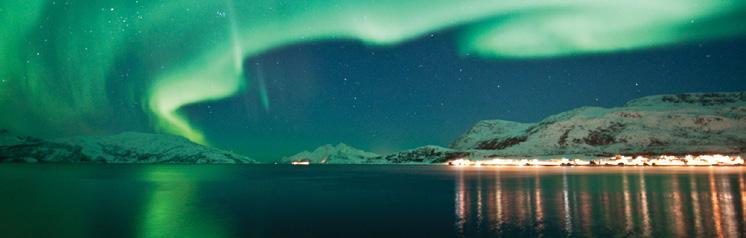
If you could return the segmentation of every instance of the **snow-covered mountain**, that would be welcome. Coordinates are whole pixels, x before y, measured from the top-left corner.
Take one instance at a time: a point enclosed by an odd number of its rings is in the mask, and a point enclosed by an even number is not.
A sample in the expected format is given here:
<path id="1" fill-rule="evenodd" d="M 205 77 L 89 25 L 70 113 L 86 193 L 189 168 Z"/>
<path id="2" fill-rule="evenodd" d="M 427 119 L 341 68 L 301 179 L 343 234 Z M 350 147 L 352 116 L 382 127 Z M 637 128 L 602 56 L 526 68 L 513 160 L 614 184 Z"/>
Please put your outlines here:
<path id="1" fill-rule="evenodd" d="M 507 157 L 555 158 L 561 156 L 578 157 L 610 156 L 619 154 L 628 155 L 638 155 L 729 154 L 746 155 L 746 92 L 731 93 L 699 93 L 651 96 L 632 100 L 623 106 L 614 108 L 584 107 L 551 116 L 537 123 L 522 123 L 499 120 L 481 121 L 451 144 L 449 148 L 437 146 L 426 146 L 382 156 L 342 144 L 321 146 L 313 151 L 306 151 L 282 159 L 283 164 L 293 161 L 308 161 L 312 163 L 343 164 L 378 164 L 441 163 L 460 158 L 479 159 Z M 5 130 L 0 130 L 0 161 L 51 162 L 159 163 L 255 163 L 251 159 L 232 153 L 196 144 L 177 136 L 128 132 L 112 136 L 96 137 L 78 137 L 50 140 L 14 135 Z"/>
<path id="2" fill-rule="evenodd" d="M 700 154 L 708 153 L 741 154 L 746 153 L 746 91 L 735 93 L 699 93 L 651 96 L 633 100 L 621 107 L 610 108 L 592 107 L 584 107 L 551 116 L 538 123 L 530 124 L 494 120 L 479 122 L 470 130 L 452 143 L 450 147 L 457 150 L 488 150 L 495 155 L 508 156 L 584 155 L 593 156 L 605 156 L 619 154 Z"/>
<path id="3" fill-rule="evenodd" d="M 289 157 L 282 158 L 281 163 L 289 163 L 295 161 L 308 161 L 315 164 L 359 164 L 376 163 L 376 161 L 372 159 L 380 155 L 374 153 L 361 150 L 342 143 L 335 145 L 328 144 L 317 148 L 313 151 L 304 151 Z"/>
<path id="4" fill-rule="evenodd" d="M 0 130 L 0 162 L 74 162 L 127 163 L 185 163 L 192 164 L 215 163 L 255 163 L 255 161 L 244 156 L 221 150 L 196 144 L 178 136 L 132 132 L 127 132 L 111 136 L 93 137 L 77 137 L 49 140 L 26 136 L 17 136 L 6 130 Z"/>

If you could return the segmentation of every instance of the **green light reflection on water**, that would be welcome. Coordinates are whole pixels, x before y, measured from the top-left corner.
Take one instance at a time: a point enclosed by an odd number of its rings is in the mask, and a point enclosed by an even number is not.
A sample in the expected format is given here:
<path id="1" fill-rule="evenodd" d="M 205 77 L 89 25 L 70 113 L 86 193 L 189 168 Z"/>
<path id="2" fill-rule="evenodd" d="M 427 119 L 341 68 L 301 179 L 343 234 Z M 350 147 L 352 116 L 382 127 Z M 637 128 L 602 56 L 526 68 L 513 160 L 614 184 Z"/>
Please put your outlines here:
<path id="1" fill-rule="evenodd" d="M 220 223 L 220 219 L 203 207 L 197 196 L 199 190 L 194 177 L 197 171 L 197 178 L 202 179 L 204 175 L 209 175 L 209 170 L 202 170 L 198 171 L 190 170 L 178 166 L 174 167 L 164 167 L 158 166 L 144 168 L 142 177 L 153 184 L 152 193 L 147 197 L 143 206 L 141 221 L 138 228 L 138 236 L 144 238 L 169 237 L 229 237 L 225 225 Z"/>

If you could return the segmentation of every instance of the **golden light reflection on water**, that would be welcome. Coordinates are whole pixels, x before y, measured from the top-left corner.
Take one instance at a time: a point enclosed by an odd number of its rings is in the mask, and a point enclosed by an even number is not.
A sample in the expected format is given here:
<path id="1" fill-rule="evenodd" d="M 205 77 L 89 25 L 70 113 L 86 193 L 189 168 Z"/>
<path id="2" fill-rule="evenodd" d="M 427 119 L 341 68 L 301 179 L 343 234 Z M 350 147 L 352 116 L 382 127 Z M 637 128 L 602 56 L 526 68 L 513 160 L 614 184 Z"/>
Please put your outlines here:
<path id="1" fill-rule="evenodd" d="M 513 199 L 511 199 L 514 206 L 506 206 L 513 208 L 509 210 L 513 212 L 515 219 L 511 221 L 518 224 L 525 225 L 526 218 L 527 212 L 528 214 L 527 208 L 527 204 L 530 204 L 529 197 L 525 195 L 527 189 L 521 189 L 516 191 L 512 191 L 513 196 L 508 197 Z M 519 187 L 523 187 L 522 184 Z"/>
<path id="2" fill-rule="evenodd" d="M 478 220 L 477 224 L 480 225 L 482 224 L 484 216 L 483 215 L 483 211 L 484 209 L 483 204 L 484 199 L 482 195 L 483 188 L 482 187 L 482 181 L 478 179 L 477 184 L 477 192 L 476 190 L 477 196 L 477 208 L 476 206 L 477 214 L 477 220 Z"/>
<path id="3" fill-rule="evenodd" d="M 502 204 L 503 204 L 502 191 L 501 181 L 500 176 L 500 172 L 496 173 L 495 192 L 495 203 L 497 218 L 495 219 L 497 222 L 494 229 L 496 229 L 500 227 L 504 221 L 504 216 Z"/>
<path id="4" fill-rule="evenodd" d="M 684 218 L 682 202 L 678 175 L 672 175 L 675 176 L 671 180 L 671 185 L 672 190 L 671 195 L 672 205 L 669 210 L 672 211 L 673 214 L 672 219 L 673 217 L 674 230 L 673 228 L 674 235 L 678 237 L 682 237 L 686 236 L 685 226 L 684 222 Z"/>
<path id="5" fill-rule="evenodd" d="M 718 202 L 722 204 L 723 210 L 722 209 L 723 222 L 724 230 L 725 234 L 735 234 L 737 231 L 735 216 L 735 209 L 733 201 L 733 193 L 727 192 L 719 192 Z M 727 178 L 719 178 L 720 182 L 718 185 L 719 191 L 731 191 L 730 180 Z"/>
<path id="6" fill-rule="evenodd" d="M 581 234 L 596 236 L 669 237 L 737 237 L 746 234 L 746 185 L 743 168 L 720 168 L 704 170 L 661 170 L 629 169 L 605 171 L 576 171 L 572 168 L 547 169 L 541 168 L 527 173 L 525 168 L 518 170 L 499 168 L 480 168 L 476 169 L 464 169 L 457 178 L 455 194 L 457 229 L 461 234 L 478 234 L 488 227 L 491 233 L 527 236 L 576 236 Z M 738 186 L 733 185 L 737 180 Z"/>
<path id="7" fill-rule="evenodd" d="M 742 220 L 742 227 L 746 227 L 746 182 L 745 184 L 743 173 L 741 173 L 738 178 L 739 182 L 740 198 L 741 206 L 742 212 L 741 210 L 742 217 L 741 222 Z"/>
<path id="8" fill-rule="evenodd" d="M 455 207 L 455 214 L 457 218 L 456 224 L 456 228 L 457 232 L 464 232 L 464 225 L 466 221 L 466 207 L 467 203 L 465 197 L 464 197 L 466 193 L 465 189 L 465 182 L 463 176 L 465 176 L 461 172 L 456 186 Z"/>
<path id="9" fill-rule="evenodd" d="M 715 183 L 715 178 L 712 170 L 711 169 L 708 178 L 711 204 L 712 206 L 712 215 L 714 224 L 715 234 L 718 237 L 724 237 L 722 229 L 722 220 L 720 215 L 721 213 L 720 209 L 720 205 L 718 201 L 718 194 L 717 187 Z"/>
<path id="10" fill-rule="evenodd" d="M 721 201 L 725 209 L 725 225 L 727 234 L 734 234 L 738 232 L 738 225 L 736 219 L 736 209 L 733 203 L 733 193 L 725 192 L 727 193 L 722 193 Z M 722 185 L 721 191 L 731 191 L 730 184 L 730 179 L 725 178 L 720 181 L 722 181 L 721 185 Z"/>
<path id="11" fill-rule="evenodd" d="M 604 192 L 602 196 L 602 200 L 601 203 L 603 206 L 603 211 L 607 211 L 611 210 L 610 206 L 611 202 L 609 196 L 608 189 L 604 187 Z M 612 229 L 611 218 L 612 213 L 604 213 L 604 228 L 608 230 Z"/>
<path id="12" fill-rule="evenodd" d="M 592 222 L 588 220 L 593 220 L 592 213 L 592 207 L 591 196 L 586 188 L 582 190 L 586 192 L 580 192 L 580 203 L 579 203 L 581 214 L 580 214 L 583 220 L 582 225 L 582 229 L 583 233 L 588 235 L 592 237 L 593 233 L 591 229 Z M 583 181 L 584 185 L 588 181 Z"/>
<path id="13" fill-rule="evenodd" d="M 563 209 L 565 229 L 568 233 L 572 233 L 572 217 L 570 211 L 570 204 L 568 196 L 568 192 L 567 174 L 563 173 L 562 181 L 563 191 L 562 189 L 563 199 Z"/>
<path id="14" fill-rule="evenodd" d="M 651 226 L 649 210 L 646 184 L 645 183 L 645 177 L 642 169 L 639 173 L 639 184 L 640 188 L 639 192 L 640 196 L 640 210 L 642 218 L 642 235 L 648 238 L 651 234 Z"/>
<path id="15" fill-rule="evenodd" d="M 535 222 L 537 225 L 537 229 L 540 233 L 543 230 L 544 214 L 542 202 L 541 187 L 541 180 L 539 175 L 538 174 L 534 176 L 534 185 L 535 211 L 536 219 L 535 217 Z"/>
<path id="16" fill-rule="evenodd" d="M 628 177 L 625 171 L 622 176 L 623 186 L 624 208 L 625 214 L 624 212 L 625 218 L 625 234 L 629 234 L 633 233 L 633 222 L 630 190 L 628 181 Z"/>
<path id="17" fill-rule="evenodd" d="M 693 174 L 690 174 L 690 179 L 691 183 L 690 184 L 692 207 L 693 211 L 692 213 L 694 217 L 694 227 L 695 231 L 694 234 L 699 237 L 703 236 L 702 221 L 702 211 L 700 207 L 699 194 L 697 183 L 697 181 Z"/>

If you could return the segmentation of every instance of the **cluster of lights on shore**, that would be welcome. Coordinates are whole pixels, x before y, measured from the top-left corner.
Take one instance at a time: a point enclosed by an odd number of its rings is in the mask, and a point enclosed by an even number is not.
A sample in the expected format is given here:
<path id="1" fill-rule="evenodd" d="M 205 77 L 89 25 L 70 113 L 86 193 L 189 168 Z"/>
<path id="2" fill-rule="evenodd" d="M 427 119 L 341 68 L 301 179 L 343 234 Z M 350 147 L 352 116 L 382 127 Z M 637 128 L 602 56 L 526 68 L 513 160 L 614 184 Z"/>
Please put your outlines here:
<path id="1" fill-rule="evenodd" d="M 294 165 L 310 165 L 310 161 L 292 161 L 291 164 Z"/>
<path id="2" fill-rule="evenodd" d="M 739 156 L 733 156 L 714 154 L 716 155 L 688 155 L 681 157 L 677 156 L 665 155 L 654 157 L 635 156 L 637 157 L 619 155 L 605 159 L 593 160 L 571 159 L 566 158 L 551 160 L 527 159 L 504 159 L 478 160 L 474 161 L 463 158 L 450 161 L 446 164 L 454 166 L 744 166 L 744 160 Z"/>

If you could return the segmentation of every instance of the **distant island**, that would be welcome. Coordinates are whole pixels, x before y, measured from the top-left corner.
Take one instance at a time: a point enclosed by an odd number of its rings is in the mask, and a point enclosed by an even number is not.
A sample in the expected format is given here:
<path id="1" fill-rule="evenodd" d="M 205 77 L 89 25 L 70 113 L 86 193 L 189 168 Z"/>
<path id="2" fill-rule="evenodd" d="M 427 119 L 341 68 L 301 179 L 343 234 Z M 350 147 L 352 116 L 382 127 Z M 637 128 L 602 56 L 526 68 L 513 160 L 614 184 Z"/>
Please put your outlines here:
<path id="1" fill-rule="evenodd" d="M 306 151 L 280 159 L 277 163 L 289 164 L 296 160 L 314 164 L 420 164 L 443 163 L 460 159 L 479 160 L 491 160 L 496 158 L 543 159 L 571 158 L 576 159 L 607 158 L 619 155 L 630 156 L 653 156 L 666 155 L 675 156 L 716 154 L 742 156 L 746 153 L 746 92 L 728 93 L 697 93 L 650 96 L 633 100 L 620 107 L 609 108 L 595 107 L 583 107 L 551 116 L 537 123 L 522 123 L 499 120 L 487 120 L 479 122 L 464 134 L 457 138 L 447 147 L 429 145 L 385 155 L 381 155 L 361 150 L 342 143 L 335 145 L 324 145 L 312 151 Z M 57 139 L 47 139 L 18 135 L 6 130 L 0 130 L 0 162 L 52 163 L 80 163 L 85 162 L 108 163 L 182 163 L 193 164 L 216 163 L 258 163 L 245 156 L 193 143 L 179 136 L 131 132 L 102 137 L 86 136 Z"/>

